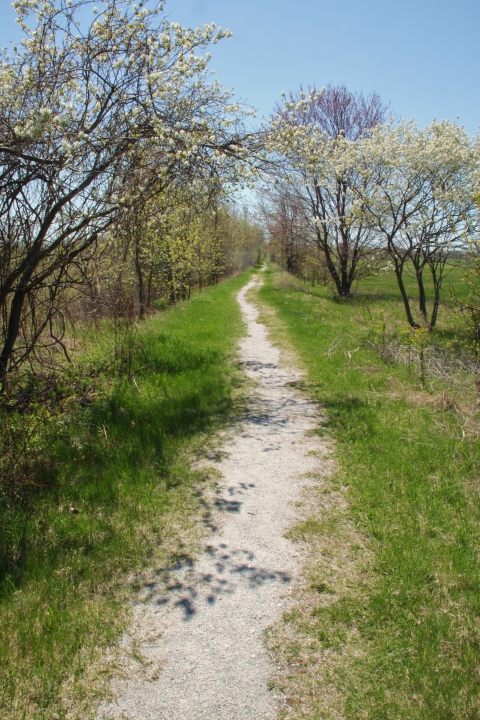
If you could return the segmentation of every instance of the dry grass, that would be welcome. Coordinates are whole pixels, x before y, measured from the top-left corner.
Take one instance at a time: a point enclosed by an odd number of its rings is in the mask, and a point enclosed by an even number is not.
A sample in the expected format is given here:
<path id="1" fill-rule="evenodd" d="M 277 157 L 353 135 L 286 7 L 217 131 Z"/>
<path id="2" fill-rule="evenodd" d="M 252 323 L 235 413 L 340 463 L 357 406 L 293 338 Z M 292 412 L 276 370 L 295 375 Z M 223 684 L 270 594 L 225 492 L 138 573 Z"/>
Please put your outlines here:
<path id="1" fill-rule="evenodd" d="M 365 600 L 366 588 L 376 581 L 371 565 L 373 556 L 368 544 L 352 520 L 346 496 L 346 481 L 340 477 L 334 455 L 335 445 L 328 433 L 319 444 L 317 454 L 321 472 L 310 477 L 299 507 L 299 520 L 286 535 L 300 545 L 303 557 L 302 572 L 291 595 L 296 599 L 290 611 L 266 633 L 266 643 L 277 670 L 272 676 L 270 687 L 281 696 L 281 720 L 300 720 L 307 719 L 338 720 L 345 717 L 346 697 L 342 689 L 342 676 L 353 671 L 355 662 L 367 650 L 349 610 L 351 606 L 360 607 Z M 305 369 L 305 365 L 290 344 L 286 327 L 272 308 L 264 304 L 258 305 L 260 322 L 266 324 L 272 341 L 280 349 L 282 365 Z M 292 383 L 300 391 L 308 391 L 308 382 L 302 380 Z M 322 411 L 319 407 L 320 435 L 326 435 Z M 290 277 L 279 276 L 278 283 L 291 288 Z"/>
<path id="2" fill-rule="evenodd" d="M 353 606 L 361 606 L 365 598 L 366 586 L 374 582 L 374 575 L 371 568 L 372 555 L 367 543 L 351 521 L 345 495 L 345 488 L 335 477 L 335 469 L 330 446 L 320 459 L 327 470 L 315 478 L 315 486 L 306 490 L 302 510 L 302 518 L 287 534 L 301 545 L 304 556 L 303 572 L 293 593 L 296 600 L 291 610 L 267 635 L 267 644 L 279 669 L 272 679 L 272 686 L 281 692 L 283 697 L 282 719 L 294 720 L 320 718 L 324 720 L 338 720 L 345 717 L 345 697 L 342 686 L 342 677 L 354 671 L 354 662 L 368 651 L 349 610 Z"/>

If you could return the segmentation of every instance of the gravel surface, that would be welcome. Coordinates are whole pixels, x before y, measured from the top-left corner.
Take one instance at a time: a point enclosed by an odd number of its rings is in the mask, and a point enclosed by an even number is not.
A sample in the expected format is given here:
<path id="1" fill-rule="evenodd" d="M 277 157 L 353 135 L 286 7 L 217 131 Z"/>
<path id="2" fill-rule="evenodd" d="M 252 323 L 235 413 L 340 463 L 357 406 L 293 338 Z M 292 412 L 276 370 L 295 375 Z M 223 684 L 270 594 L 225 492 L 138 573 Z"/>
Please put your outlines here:
<path id="1" fill-rule="evenodd" d="M 115 682 L 116 701 L 102 708 L 98 717 L 170 720 L 264 720 L 276 718 L 281 699 L 268 690 L 268 681 L 273 669 L 263 643 L 263 632 L 291 606 L 293 581 L 299 567 L 298 546 L 283 536 L 296 517 L 295 501 L 300 499 L 301 490 L 309 481 L 304 474 L 316 471 L 319 462 L 314 453 L 320 442 L 308 432 L 318 424 L 318 409 L 288 385 L 301 375 L 279 365 L 279 351 L 270 343 L 265 326 L 257 322 L 258 311 L 246 298 L 246 292 L 262 280 L 257 275 L 238 293 L 238 301 L 248 328 L 248 335 L 241 341 L 240 355 L 245 371 L 256 383 L 249 412 L 221 452 L 222 459 L 217 465 L 223 477 L 217 497 L 217 505 L 220 511 L 220 530 L 207 538 L 203 555 L 194 563 L 180 565 L 166 573 L 143 607 L 132 632 L 147 663 L 147 673 Z M 144 640 L 157 633 L 157 640 Z"/>

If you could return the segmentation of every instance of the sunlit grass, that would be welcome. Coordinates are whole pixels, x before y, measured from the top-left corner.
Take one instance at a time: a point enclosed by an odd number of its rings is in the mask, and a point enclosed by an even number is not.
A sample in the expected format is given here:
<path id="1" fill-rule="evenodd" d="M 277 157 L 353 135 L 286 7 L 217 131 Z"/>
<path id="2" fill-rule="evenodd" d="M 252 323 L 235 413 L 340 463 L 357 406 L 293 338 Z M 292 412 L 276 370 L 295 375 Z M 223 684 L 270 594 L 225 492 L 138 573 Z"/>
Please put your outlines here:
<path id="1" fill-rule="evenodd" d="M 206 472 L 190 470 L 191 458 L 209 444 L 214 431 L 229 422 L 241 395 L 241 377 L 237 368 L 236 343 L 244 328 L 234 293 L 248 280 L 248 272 L 196 295 L 193 299 L 146 321 L 137 340 L 135 382 L 119 382 L 103 377 L 102 396 L 77 415 L 73 434 L 84 443 L 80 451 L 60 443 L 50 451 L 62 460 L 83 454 L 88 458 L 77 466 L 63 466 L 55 478 L 56 488 L 30 493 L 22 502 L 4 499 L 0 537 L 1 562 L 0 633 L 0 714 L 2 718 L 62 718 L 89 706 L 101 689 L 98 682 L 100 650 L 119 637 L 128 617 L 126 598 L 132 591 L 131 578 L 142 567 L 175 562 L 175 557 L 193 551 L 202 528 L 197 526 L 202 509 L 201 487 Z M 88 363 L 102 363 L 111 346 L 110 337 L 100 334 L 88 353 Z M 191 537 L 191 548 L 184 538 Z"/>
<path id="2" fill-rule="evenodd" d="M 392 276 L 375 277 L 358 288 L 358 298 L 336 301 L 324 288 L 310 288 L 283 274 L 269 270 L 266 285 L 259 292 L 260 299 L 274 307 L 307 371 L 306 386 L 314 399 L 325 408 L 328 430 L 335 440 L 339 482 L 346 488 L 351 517 L 374 551 L 370 569 L 376 580 L 365 586 L 359 598 L 319 604 L 307 626 L 299 622 L 296 630 L 316 643 L 339 650 L 349 631 L 359 632 L 361 651 L 346 668 L 338 660 L 332 681 L 343 695 L 344 714 L 348 719 L 423 720 L 479 717 L 480 666 L 479 625 L 480 616 L 478 443 L 472 438 L 463 439 L 455 412 L 428 404 L 417 377 L 406 368 L 384 363 L 365 341 L 371 336 L 372 317 L 384 316 L 390 332 L 399 332 L 405 323 Z M 321 699 L 303 697 L 303 709 L 287 717 L 338 717 L 324 713 Z M 442 307 L 438 335 L 454 324 L 455 318 Z M 298 527 L 303 540 L 317 533 L 315 521 Z"/>

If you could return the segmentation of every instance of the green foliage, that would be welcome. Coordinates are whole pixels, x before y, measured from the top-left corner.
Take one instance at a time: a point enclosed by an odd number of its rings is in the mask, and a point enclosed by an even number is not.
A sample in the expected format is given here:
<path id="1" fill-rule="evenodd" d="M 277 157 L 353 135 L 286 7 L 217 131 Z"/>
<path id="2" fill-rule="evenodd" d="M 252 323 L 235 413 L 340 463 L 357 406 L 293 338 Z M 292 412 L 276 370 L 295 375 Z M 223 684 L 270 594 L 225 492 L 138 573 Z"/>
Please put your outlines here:
<path id="1" fill-rule="evenodd" d="M 402 331 L 402 339 L 405 345 L 414 349 L 419 352 L 422 352 L 431 342 L 431 334 L 428 328 L 412 328 L 408 327 Z"/>
<path id="2" fill-rule="evenodd" d="M 431 334 L 429 328 L 419 327 L 414 328 L 410 327 L 402 331 L 402 339 L 404 344 L 410 349 L 417 353 L 420 369 L 420 380 L 424 388 L 425 385 L 425 351 L 431 343 Z"/>

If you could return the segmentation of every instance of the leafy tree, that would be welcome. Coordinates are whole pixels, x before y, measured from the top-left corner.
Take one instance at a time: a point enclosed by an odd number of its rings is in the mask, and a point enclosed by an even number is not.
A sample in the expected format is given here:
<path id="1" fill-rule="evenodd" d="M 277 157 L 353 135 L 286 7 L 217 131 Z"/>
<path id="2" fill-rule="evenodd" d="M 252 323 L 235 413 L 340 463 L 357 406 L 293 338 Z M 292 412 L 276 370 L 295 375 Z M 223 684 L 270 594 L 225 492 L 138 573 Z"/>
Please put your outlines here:
<path id="1" fill-rule="evenodd" d="M 314 88 L 307 94 L 302 90 L 292 95 L 276 108 L 271 125 L 271 148 L 283 162 L 282 184 L 288 186 L 290 195 L 295 199 L 311 229 L 305 238 L 314 243 L 324 258 L 326 268 L 339 295 L 348 296 L 355 281 L 373 272 L 383 260 L 378 252 L 376 241 L 377 236 L 368 216 L 360 210 L 356 187 L 368 192 L 364 177 L 358 173 L 355 163 L 349 163 L 349 155 L 344 151 L 350 143 L 356 143 L 366 131 L 385 120 L 387 109 L 376 93 L 368 97 L 348 91 L 344 86 L 330 87 L 319 92 Z"/>
<path id="2" fill-rule="evenodd" d="M 47 343 L 62 344 L 62 297 L 84 281 L 99 242 L 133 203 L 142 203 L 173 185 L 186 187 L 199 177 L 216 179 L 227 171 L 232 182 L 246 174 L 249 155 L 259 150 L 258 139 L 244 129 L 242 109 L 207 76 L 205 48 L 230 34 L 212 25 L 189 31 L 164 17 L 161 3 L 151 8 L 133 5 L 127 0 L 105 0 L 99 13 L 90 0 L 15 0 L 14 5 L 25 38 L 11 57 L 4 53 L 0 70 L 0 301 L 2 347 L 0 353 L 0 385 L 6 390 L 9 373 Z"/>
<path id="3" fill-rule="evenodd" d="M 480 227 L 475 198 L 478 185 L 478 144 L 470 139 L 461 127 L 448 121 L 434 122 L 421 131 L 411 121 L 393 125 L 377 126 L 347 151 L 364 179 L 364 185 L 355 186 L 362 207 L 375 226 L 393 263 L 408 322 L 413 327 L 419 325 L 414 318 L 404 283 L 404 274 L 409 265 L 413 266 L 419 293 L 419 314 L 424 325 L 430 329 L 435 326 L 440 302 L 440 293 L 448 261 L 454 252 L 465 247 L 467 239 L 476 239 Z M 430 273 L 434 291 L 434 300 L 430 315 L 427 308 L 424 280 L 425 270 Z"/>

